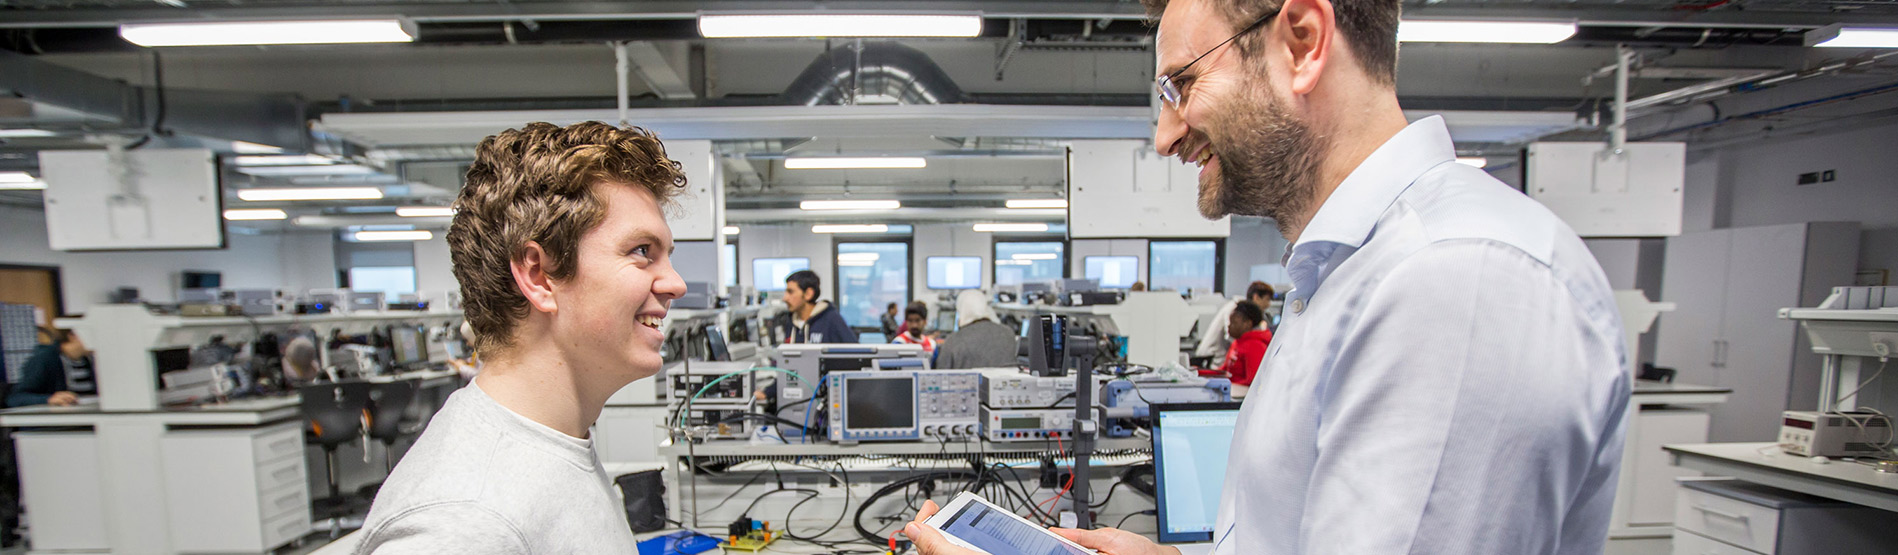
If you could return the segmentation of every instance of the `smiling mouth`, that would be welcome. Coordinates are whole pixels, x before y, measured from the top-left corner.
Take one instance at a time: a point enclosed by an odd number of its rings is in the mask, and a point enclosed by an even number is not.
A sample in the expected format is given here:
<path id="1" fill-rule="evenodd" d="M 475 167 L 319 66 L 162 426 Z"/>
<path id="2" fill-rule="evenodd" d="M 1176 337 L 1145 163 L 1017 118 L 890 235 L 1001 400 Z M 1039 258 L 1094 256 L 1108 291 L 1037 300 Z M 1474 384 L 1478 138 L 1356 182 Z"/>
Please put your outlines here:
<path id="1" fill-rule="evenodd" d="M 663 317 L 653 316 L 639 316 L 637 319 L 639 323 L 648 327 L 656 330 L 660 328 L 663 322 Z"/>

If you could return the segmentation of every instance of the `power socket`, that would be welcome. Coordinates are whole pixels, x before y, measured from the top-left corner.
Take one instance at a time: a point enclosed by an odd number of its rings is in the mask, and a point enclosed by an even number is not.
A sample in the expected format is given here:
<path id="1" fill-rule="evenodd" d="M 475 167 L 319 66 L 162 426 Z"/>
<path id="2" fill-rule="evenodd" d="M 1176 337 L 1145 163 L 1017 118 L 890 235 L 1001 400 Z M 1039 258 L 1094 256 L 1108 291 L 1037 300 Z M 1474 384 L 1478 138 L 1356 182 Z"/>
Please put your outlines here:
<path id="1" fill-rule="evenodd" d="M 1868 334 L 1874 354 L 1882 358 L 1890 357 L 1898 353 L 1898 333 L 1890 332 L 1870 332 Z"/>

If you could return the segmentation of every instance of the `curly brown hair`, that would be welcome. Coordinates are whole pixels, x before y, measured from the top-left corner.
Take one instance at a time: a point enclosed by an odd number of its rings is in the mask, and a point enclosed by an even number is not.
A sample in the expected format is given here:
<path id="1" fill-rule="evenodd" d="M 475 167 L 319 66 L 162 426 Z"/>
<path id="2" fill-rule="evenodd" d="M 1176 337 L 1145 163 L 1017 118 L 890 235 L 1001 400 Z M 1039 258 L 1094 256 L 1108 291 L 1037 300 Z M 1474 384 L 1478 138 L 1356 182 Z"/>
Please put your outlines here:
<path id="1" fill-rule="evenodd" d="M 456 212 L 447 235 L 454 275 L 460 283 L 465 317 L 473 330 L 475 347 L 489 351 L 509 348 L 516 322 L 528 316 L 529 305 L 514 281 L 511 266 L 530 241 L 538 244 L 548 258 L 546 270 L 551 279 L 570 279 L 576 271 L 579 239 L 604 219 L 606 203 L 600 189 L 606 185 L 644 187 L 662 207 L 669 207 L 686 180 L 681 164 L 668 158 L 658 137 L 640 127 L 618 127 L 598 122 L 584 122 L 562 127 L 538 121 L 485 138 L 477 148 L 476 159 L 454 204 Z"/>
<path id="2" fill-rule="evenodd" d="M 1398 58 L 1397 30 L 1401 16 L 1402 4 L 1401 0 L 1332 0 L 1334 13 L 1341 33 L 1349 44 L 1354 56 L 1373 81 L 1388 86 L 1395 86 Z M 1248 25 L 1269 11 L 1283 5 L 1283 0 L 1205 0 L 1216 2 L 1216 9 L 1236 31 Z M 1260 44 L 1253 33 L 1248 33 L 1233 42 L 1247 58 L 1252 58 Z M 1141 0 L 1150 18 L 1157 23 L 1171 0 Z"/>

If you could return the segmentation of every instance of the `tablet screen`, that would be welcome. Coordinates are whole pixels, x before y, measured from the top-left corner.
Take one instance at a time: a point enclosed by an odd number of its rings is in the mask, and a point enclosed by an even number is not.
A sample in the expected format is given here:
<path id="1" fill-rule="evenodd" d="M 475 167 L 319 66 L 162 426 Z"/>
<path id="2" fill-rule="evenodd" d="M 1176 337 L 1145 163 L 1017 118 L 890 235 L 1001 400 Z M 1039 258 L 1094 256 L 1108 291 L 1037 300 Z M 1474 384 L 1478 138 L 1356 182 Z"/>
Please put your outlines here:
<path id="1" fill-rule="evenodd" d="M 969 502 L 939 529 L 994 555 L 1090 555 L 1086 551 L 1070 546 L 1045 530 L 1003 514 L 986 504 L 977 502 Z"/>

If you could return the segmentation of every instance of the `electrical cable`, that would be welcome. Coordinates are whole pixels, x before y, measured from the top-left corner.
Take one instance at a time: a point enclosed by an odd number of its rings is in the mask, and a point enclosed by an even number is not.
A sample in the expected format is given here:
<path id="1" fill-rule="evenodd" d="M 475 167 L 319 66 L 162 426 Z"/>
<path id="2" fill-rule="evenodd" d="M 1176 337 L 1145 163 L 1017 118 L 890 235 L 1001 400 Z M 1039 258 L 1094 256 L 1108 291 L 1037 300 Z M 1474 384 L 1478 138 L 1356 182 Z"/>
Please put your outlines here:
<path id="1" fill-rule="evenodd" d="M 722 419 L 716 422 L 719 424 L 725 424 L 745 420 L 762 420 L 782 425 L 796 428 L 807 434 L 812 433 L 810 429 L 803 426 L 796 422 L 775 415 L 759 413 L 739 413 Z"/>
<path id="2" fill-rule="evenodd" d="M 1145 510 L 1128 514 L 1121 519 L 1114 528 L 1123 530 L 1125 522 L 1135 516 L 1148 515 L 1157 515 L 1157 511 L 1153 510 Z"/>
<path id="3" fill-rule="evenodd" d="M 1881 363 L 1879 369 L 1870 377 L 1860 382 L 1854 389 L 1847 393 L 1837 397 L 1834 404 L 1843 404 L 1845 399 L 1854 397 L 1859 392 L 1879 378 L 1885 370 L 1889 362 L 1889 358 L 1881 358 Z"/>
<path id="4" fill-rule="evenodd" d="M 765 476 L 762 474 L 756 474 L 752 480 L 737 488 L 718 503 L 709 509 L 695 512 L 693 516 L 696 521 L 699 515 L 705 512 L 714 512 L 723 506 L 732 499 L 734 498 L 745 489 L 755 484 Z"/>

